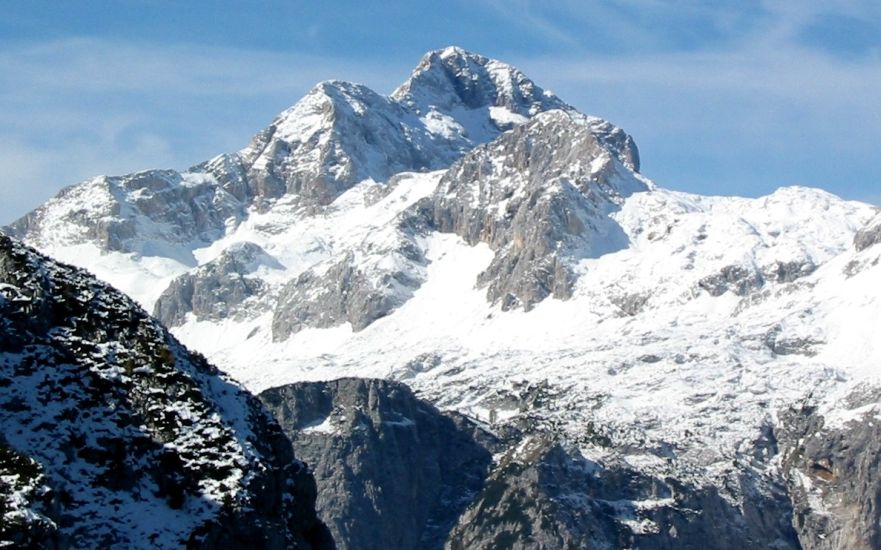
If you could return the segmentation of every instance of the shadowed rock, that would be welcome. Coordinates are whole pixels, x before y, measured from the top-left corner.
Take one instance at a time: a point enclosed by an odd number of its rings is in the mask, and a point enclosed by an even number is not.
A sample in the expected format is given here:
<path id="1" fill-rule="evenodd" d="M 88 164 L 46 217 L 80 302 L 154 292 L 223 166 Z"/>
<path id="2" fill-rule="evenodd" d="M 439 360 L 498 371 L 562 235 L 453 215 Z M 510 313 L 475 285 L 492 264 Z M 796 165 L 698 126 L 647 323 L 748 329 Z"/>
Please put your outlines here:
<path id="1" fill-rule="evenodd" d="M 443 414 L 429 404 L 416 398 L 406 386 L 391 381 L 363 379 L 342 379 L 331 382 L 299 383 L 263 391 L 259 396 L 276 417 L 293 442 L 298 454 L 312 465 L 318 484 L 318 507 L 341 549 L 440 549 L 459 515 L 482 485 L 491 461 L 491 453 L 477 441 L 492 442 L 492 436 L 482 433 L 470 422 Z"/>
<path id="2" fill-rule="evenodd" d="M 873 245 L 881 243 L 881 214 L 877 214 L 874 218 L 855 234 L 854 241 L 854 246 L 857 251 L 861 251 L 866 249 Z"/>
<path id="3" fill-rule="evenodd" d="M 184 324 L 187 314 L 191 313 L 199 320 L 218 320 L 226 318 L 248 299 L 261 293 L 266 285 L 258 278 L 249 276 L 262 267 L 273 269 L 284 268 L 275 259 L 254 243 L 246 242 L 236 244 L 224 250 L 218 258 L 174 279 L 160 296 L 155 304 L 153 314 L 168 327 Z"/>

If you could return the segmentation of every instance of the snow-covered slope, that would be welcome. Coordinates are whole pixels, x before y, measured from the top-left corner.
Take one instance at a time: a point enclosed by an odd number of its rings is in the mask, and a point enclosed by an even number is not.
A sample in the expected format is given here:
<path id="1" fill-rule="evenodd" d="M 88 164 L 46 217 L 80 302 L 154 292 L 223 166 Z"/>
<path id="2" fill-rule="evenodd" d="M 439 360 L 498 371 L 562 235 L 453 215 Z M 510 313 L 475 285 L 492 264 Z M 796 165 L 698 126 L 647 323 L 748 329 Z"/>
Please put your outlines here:
<path id="1" fill-rule="evenodd" d="M 809 398 L 828 414 L 859 384 L 877 384 L 881 347 L 876 332 L 881 323 L 881 223 L 877 209 L 814 189 L 791 187 L 757 199 L 700 196 L 666 190 L 639 174 L 639 156 L 632 138 L 610 123 L 577 112 L 506 64 L 454 48 L 428 53 L 407 81 L 388 98 L 356 84 L 323 82 L 237 153 L 218 157 L 183 174 L 154 172 L 94 180 L 71 188 L 13 226 L 12 231 L 57 257 L 86 266 L 154 310 L 176 335 L 256 391 L 290 382 L 364 375 L 404 380 L 437 405 L 489 422 L 517 424 L 559 438 L 594 462 L 620 461 L 642 473 L 716 486 L 724 498 L 739 502 L 734 480 L 748 470 L 760 478 L 778 474 L 779 459 L 758 444 L 776 424 L 778 411 Z"/>

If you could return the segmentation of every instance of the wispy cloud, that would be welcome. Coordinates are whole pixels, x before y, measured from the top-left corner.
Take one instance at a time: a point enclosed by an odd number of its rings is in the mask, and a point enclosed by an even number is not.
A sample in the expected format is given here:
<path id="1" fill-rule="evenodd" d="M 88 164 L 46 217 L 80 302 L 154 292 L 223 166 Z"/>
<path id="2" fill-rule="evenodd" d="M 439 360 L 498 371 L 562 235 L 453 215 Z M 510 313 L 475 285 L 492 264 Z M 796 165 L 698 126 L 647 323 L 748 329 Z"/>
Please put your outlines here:
<path id="1" fill-rule="evenodd" d="M 647 173 L 664 184 L 705 192 L 755 194 L 768 192 L 776 186 L 794 183 L 826 187 L 851 198 L 876 202 L 881 190 L 881 164 L 876 151 L 881 135 L 881 105 L 877 98 L 881 83 L 881 56 L 842 57 L 816 44 L 806 43 L 801 34 L 806 25 L 829 13 L 865 15 L 866 2 L 799 2 L 765 1 L 757 18 L 727 39 L 699 48 L 678 49 L 670 47 L 616 54 L 581 52 L 518 59 L 525 71 L 582 110 L 608 117 L 633 132 L 643 151 Z M 620 33 L 654 32 L 634 22 L 629 29 L 621 26 Z M 650 4 L 669 4 L 662 0 L 655 0 Z M 706 17 L 729 17 L 715 13 Z M 693 8 L 701 16 L 700 6 Z"/>
<path id="2" fill-rule="evenodd" d="M 140 44 L 81 38 L 6 48 L 0 55 L 0 189 L 5 199 L 0 207 L 0 224 L 8 222 L 44 201 L 62 187 L 98 174 L 122 173 L 154 167 L 186 167 L 216 154 L 244 146 L 251 135 L 283 109 L 293 103 L 319 80 L 340 77 L 365 83 L 379 90 L 391 90 L 406 73 L 393 74 L 388 66 L 320 57 L 228 48 L 210 48 L 182 45 Z"/>
<path id="3" fill-rule="evenodd" d="M 491 45 L 495 28 L 515 29 L 522 42 L 508 41 L 500 55 L 580 109 L 606 117 L 630 130 L 640 143 L 646 173 L 663 184 L 704 192 L 756 194 L 789 182 L 825 186 L 848 197 L 878 202 L 881 195 L 881 160 L 876 151 L 881 138 L 881 57 L 870 39 L 861 55 L 839 55 L 833 37 L 816 31 L 817 22 L 848 18 L 876 26 L 881 19 L 881 4 L 873 0 L 748 0 L 710 3 L 688 0 L 516 1 L 481 0 L 493 18 L 481 32 Z M 403 80 L 413 60 L 382 59 L 355 51 L 342 57 L 239 48 L 93 38 L 69 39 L 4 46 L 0 51 L 0 157 L 1 224 L 29 210 L 62 186 L 101 173 L 120 173 L 151 167 L 185 167 L 218 153 L 242 147 L 253 133 L 323 78 L 355 80 L 387 93 Z M 335 30 L 322 20 L 301 29 L 307 36 L 328 37 Z"/>
<path id="4" fill-rule="evenodd" d="M 543 15 L 530 0 L 484 0 L 484 4 L 494 10 L 496 14 L 507 22 L 527 31 L 533 36 L 538 36 L 548 41 L 570 47 L 580 47 L 580 43 L 576 35 L 570 32 L 550 18 Z"/>
<path id="5" fill-rule="evenodd" d="M 5 97 L 19 93 L 12 85 L 34 91 L 50 89 L 61 93 L 90 92 L 142 92 L 150 90 L 199 95 L 252 95 L 303 90 L 316 83 L 313 77 L 338 78 L 341 73 L 352 79 L 383 88 L 393 85 L 386 66 L 309 55 L 242 49 L 174 44 L 141 44 L 90 38 L 75 38 L 8 49 L 0 53 L 0 80 L 4 85 Z"/>

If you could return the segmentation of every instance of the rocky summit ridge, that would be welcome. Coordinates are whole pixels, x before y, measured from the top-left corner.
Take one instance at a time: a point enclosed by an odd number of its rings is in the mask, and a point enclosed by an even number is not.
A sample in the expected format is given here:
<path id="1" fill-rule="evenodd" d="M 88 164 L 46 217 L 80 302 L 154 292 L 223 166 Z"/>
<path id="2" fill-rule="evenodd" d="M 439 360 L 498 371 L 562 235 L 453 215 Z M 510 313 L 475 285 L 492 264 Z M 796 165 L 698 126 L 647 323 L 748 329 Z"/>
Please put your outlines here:
<path id="1" fill-rule="evenodd" d="M 202 352 L 253 391 L 347 377 L 376 378 L 406 383 L 437 411 L 466 417 L 495 437 L 477 442 L 493 459 L 472 470 L 484 486 L 458 490 L 461 517 L 419 516 L 433 525 L 402 525 L 395 536 L 463 548 L 491 541 L 510 547 L 573 546 L 667 548 L 708 538 L 744 545 L 822 548 L 871 547 L 874 539 L 872 443 L 881 348 L 875 332 L 881 323 L 881 237 L 878 208 L 813 189 L 788 186 L 762 198 L 704 196 L 667 190 L 642 174 L 634 138 L 610 122 L 580 113 L 506 64 L 454 47 L 427 53 L 404 84 L 387 97 L 360 85 L 330 80 L 318 85 L 237 152 L 222 155 L 182 172 L 158 170 L 92 180 L 70 187 L 7 230 L 56 258 L 87 267 L 152 311 L 186 344 Z M 335 386 L 293 387 L 270 399 L 273 407 L 288 407 L 288 435 L 304 443 L 336 490 L 367 479 L 336 478 L 327 457 L 413 437 L 383 417 L 380 394 L 404 391 L 376 384 L 340 383 Z M 372 508 L 337 491 L 318 499 L 331 510 L 363 510 L 352 532 L 383 512 L 378 496 Z M 421 425 L 428 433 L 453 436 L 445 420 Z M 367 455 L 345 463 L 368 472 Z M 351 432 L 324 433 L 324 419 Z M 423 471 L 420 479 L 444 479 L 444 472 Z M 380 451 L 404 464 L 413 456 Z M 360 425 L 371 426 L 371 438 L 361 438 Z M 409 403 L 407 415 L 429 410 Z"/>

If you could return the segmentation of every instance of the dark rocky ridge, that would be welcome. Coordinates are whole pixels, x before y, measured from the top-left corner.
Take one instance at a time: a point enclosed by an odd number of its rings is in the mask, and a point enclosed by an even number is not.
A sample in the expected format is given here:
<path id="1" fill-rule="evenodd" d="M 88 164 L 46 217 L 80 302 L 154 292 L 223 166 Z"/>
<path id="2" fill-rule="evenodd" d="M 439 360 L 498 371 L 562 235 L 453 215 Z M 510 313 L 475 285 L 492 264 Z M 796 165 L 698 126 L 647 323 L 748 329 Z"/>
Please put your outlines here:
<path id="1" fill-rule="evenodd" d="M 299 383 L 264 391 L 260 397 L 276 416 L 293 441 L 298 454 L 314 464 L 319 489 L 318 506 L 342 548 L 548 548 L 626 548 L 655 549 L 696 548 L 801 548 L 792 520 L 792 505 L 781 480 L 760 479 L 762 466 L 749 460 L 770 460 L 778 450 L 772 433 L 755 443 L 757 459 L 745 458 L 721 486 L 698 486 L 673 478 L 642 473 L 621 462 L 595 463 L 569 448 L 542 425 L 519 422 L 519 427 L 508 425 L 495 435 L 461 416 L 445 414 L 415 397 L 403 384 L 379 380 L 344 379 L 331 382 Z"/>
<path id="2" fill-rule="evenodd" d="M 14 480 L 1 486 L 0 502 L 5 512 L 2 539 L 16 545 L 52 548 L 190 546 L 217 548 L 245 545 L 256 548 L 329 548 L 333 544 L 314 512 L 315 482 L 303 463 L 295 459 L 289 442 L 258 401 L 197 355 L 188 351 L 127 297 L 81 270 L 54 262 L 0 233 L 0 418 L 4 439 L 0 444 L 0 471 Z"/>
<path id="3" fill-rule="evenodd" d="M 443 415 L 429 404 L 416 398 L 405 385 L 384 380 L 342 379 L 331 382 L 299 383 L 264 391 L 259 397 L 275 415 L 293 442 L 298 454 L 312 465 L 319 487 L 317 506 L 341 549 L 379 550 L 389 548 L 440 549 L 461 512 L 481 486 L 491 463 L 491 454 L 480 441 L 491 442 L 492 436 L 481 433 L 468 421 Z"/>
<path id="4" fill-rule="evenodd" d="M 483 490 L 460 519 L 447 544 L 450 550 L 473 548 L 547 549 L 614 548 L 654 549 L 703 548 L 735 549 L 746 548 L 800 548 L 789 522 L 791 514 L 785 494 L 769 495 L 750 490 L 751 481 L 746 473 L 739 479 L 745 493 L 740 509 L 721 496 L 716 487 L 696 487 L 672 478 L 655 478 L 622 465 L 595 463 L 567 450 L 545 433 L 533 437 L 507 452 L 499 461 Z"/>

